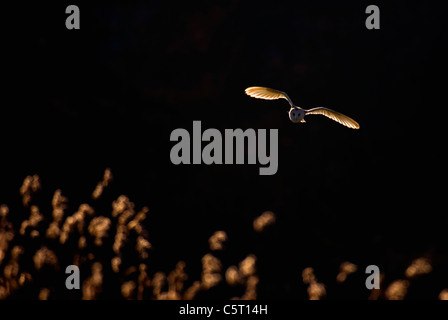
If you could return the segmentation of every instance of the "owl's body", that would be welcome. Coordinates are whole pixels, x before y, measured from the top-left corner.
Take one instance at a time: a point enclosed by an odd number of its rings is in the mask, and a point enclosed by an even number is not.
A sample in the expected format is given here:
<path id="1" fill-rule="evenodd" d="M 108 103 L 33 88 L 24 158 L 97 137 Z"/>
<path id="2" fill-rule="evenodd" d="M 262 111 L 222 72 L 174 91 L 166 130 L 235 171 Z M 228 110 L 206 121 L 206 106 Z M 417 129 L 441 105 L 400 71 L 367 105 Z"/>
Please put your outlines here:
<path id="1" fill-rule="evenodd" d="M 306 110 L 294 105 L 292 101 L 286 93 L 281 91 L 265 87 L 250 87 L 245 90 L 246 94 L 250 96 L 255 98 L 269 100 L 284 99 L 288 101 L 291 107 L 290 111 L 288 112 L 290 120 L 294 123 L 305 123 L 304 116 L 311 114 L 318 114 L 323 115 L 349 128 L 355 129 L 359 129 L 360 127 L 358 123 L 349 117 L 330 109 L 322 107 L 318 107 Z"/>

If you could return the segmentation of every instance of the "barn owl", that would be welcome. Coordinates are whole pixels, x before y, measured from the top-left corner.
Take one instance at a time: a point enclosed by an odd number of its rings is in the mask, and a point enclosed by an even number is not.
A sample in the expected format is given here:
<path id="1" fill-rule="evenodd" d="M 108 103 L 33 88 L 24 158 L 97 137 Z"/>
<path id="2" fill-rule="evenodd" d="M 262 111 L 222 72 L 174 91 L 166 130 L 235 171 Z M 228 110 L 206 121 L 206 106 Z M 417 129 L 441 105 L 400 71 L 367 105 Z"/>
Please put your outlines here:
<path id="1" fill-rule="evenodd" d="M 325 116 L 349 128 L 355 129 L 359 129 L 360 127 L 358 123 L 349 117 L 330 109 L 322 107 L 318 107 L 306 110 L 294 105 L 292 101 L 286 93 L 281 91 L 265 87 L 254 86 L 249 88 L 245 89 L 245 93 L 250 96 L 255 98 L 262 99 L 271 100 L 280 99 L 284 99 L 288 101 L 291 107 L 289 112 L 289 116 L 290 120 L 294 123 L 305 123 L 304 116 L 311 114 L 320 114 Z"/>

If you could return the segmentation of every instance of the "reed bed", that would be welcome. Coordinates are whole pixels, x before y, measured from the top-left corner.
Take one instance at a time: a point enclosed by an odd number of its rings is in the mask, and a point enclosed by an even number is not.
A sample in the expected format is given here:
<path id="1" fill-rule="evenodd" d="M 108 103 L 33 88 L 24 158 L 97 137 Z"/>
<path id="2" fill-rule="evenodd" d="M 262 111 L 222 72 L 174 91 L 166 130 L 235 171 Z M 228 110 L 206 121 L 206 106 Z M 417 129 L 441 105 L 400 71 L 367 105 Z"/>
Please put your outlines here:
<path id="1" fill-rule="evenodd" d="M 180 260 L 170 272 L 159 271 L 150 274 L 152 244 L 144 223 L 149 213 L 148 206 L 137 210 L 134 203 L 125 194 L 112 201 L 110 212 L 96 210 L 92 203 L 82 203 L 76 210 L 71 211 L 62 190 L 56 190 L 51 200 L 51 214 L 42 211 L 34 201 L 34 196 L 43 188 L 39 176 L 33 175 L 25 178 L 19 191 L 22 198 L 22 205 L 28 216 L 15 226 L 8 218 L 12 214 L 6 204 L 0 205 L 0 299 L 76 299 L 89 300 L 113 298 L 125 299 L 190 300 L 206 296 L 210 290 L 223 285 L 231 289 L 238 288 L 239 295 L 233 295 L 230 299 L 255 300 L 259 295 L 260 277 L 257 272 L 258 257 L 249 251 L 245 258 L 225 267 L 218 253 L 227 250 L 228 234 L 223 230 L 217 230 L 208 238 L 209 252 L 202 256 L 200 278 L 194 279 L 186 272 L 186 262 Z M 409 288 L 422 276 L 433 271 L 431 260 L 425 257 L 416 258 L 404 271 L 402 278 L 391 281 L 380 289 L 372 289 L 369 299 L 400 300 L 405 299 Z M 302 279 L 309 300 L 320 300 L 332 297 L 325 284 L 319 280 L 314 267 L 310 266 L 298 271 L 296 276 Z M 341 286 L 355 274 L 364 271 L 354 263 L 342 260 L 334 280 Z M 273 212 L 267 210 L 253 220 L 252 231 L 262 234 L 278 220 Z M 69 264 L 78 266 L 82 275 L 81 290 L 68 290 L 65 286 L 66 268 Z M 99 200 L 113 180 L 112 171 L 106 169 L 101 180 L 92 191 L 90 202 Z M 448 289 L 443 289 L 437 297 L 441 300 L 448 300 Z M 385 276 L 383 272 L 379 280 L 383 284 Z"/>

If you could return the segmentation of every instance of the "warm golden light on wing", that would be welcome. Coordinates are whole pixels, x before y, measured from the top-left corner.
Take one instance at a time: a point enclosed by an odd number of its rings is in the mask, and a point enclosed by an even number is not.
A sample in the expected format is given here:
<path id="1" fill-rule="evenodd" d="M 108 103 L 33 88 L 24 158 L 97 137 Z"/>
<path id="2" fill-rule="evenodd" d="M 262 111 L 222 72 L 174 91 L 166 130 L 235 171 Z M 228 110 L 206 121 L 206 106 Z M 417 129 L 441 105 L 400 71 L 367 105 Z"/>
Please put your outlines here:
<path id="1" fill-rule="evenodd" d="M 288 101 L 291 106 L 293 106 L 293 104 L 291 100 L 288 95 L 284 92 L 269 88 L 265 87 L 261 87 L 255 86 L 254 87 L 250 87 L 245 90 L 245 93 L 250 96 L 255 98 L 269 100 L 284 99 Z"/>
<path id="2" fill-rule="evenodd" d="M 306 115 L 313 114 L 318 114 L 323 115 L 349 128 L 355 129 L 359 129 L 360 127 L 358 123 L 354 120 L 349 117 L 330 109 L 322 107 L 318 107 L 306 111 Z"/>

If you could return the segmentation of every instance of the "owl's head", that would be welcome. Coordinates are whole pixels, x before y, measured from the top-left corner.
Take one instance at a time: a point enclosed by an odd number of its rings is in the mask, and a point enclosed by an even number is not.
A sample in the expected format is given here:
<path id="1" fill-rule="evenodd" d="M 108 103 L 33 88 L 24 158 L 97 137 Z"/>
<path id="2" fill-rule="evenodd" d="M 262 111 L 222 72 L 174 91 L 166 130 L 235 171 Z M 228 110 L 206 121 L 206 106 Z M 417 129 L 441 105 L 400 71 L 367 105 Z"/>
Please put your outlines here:
<path id="1" fill-rule="evenodd" d="M 293 108 L 295 107 L 291 108 L 289 112 L 289 116 L 290 120 L 294 123 L 298 123 L 299 122 L 303 119 L 304 115 L 304 111 L 298 108 Z"/>

